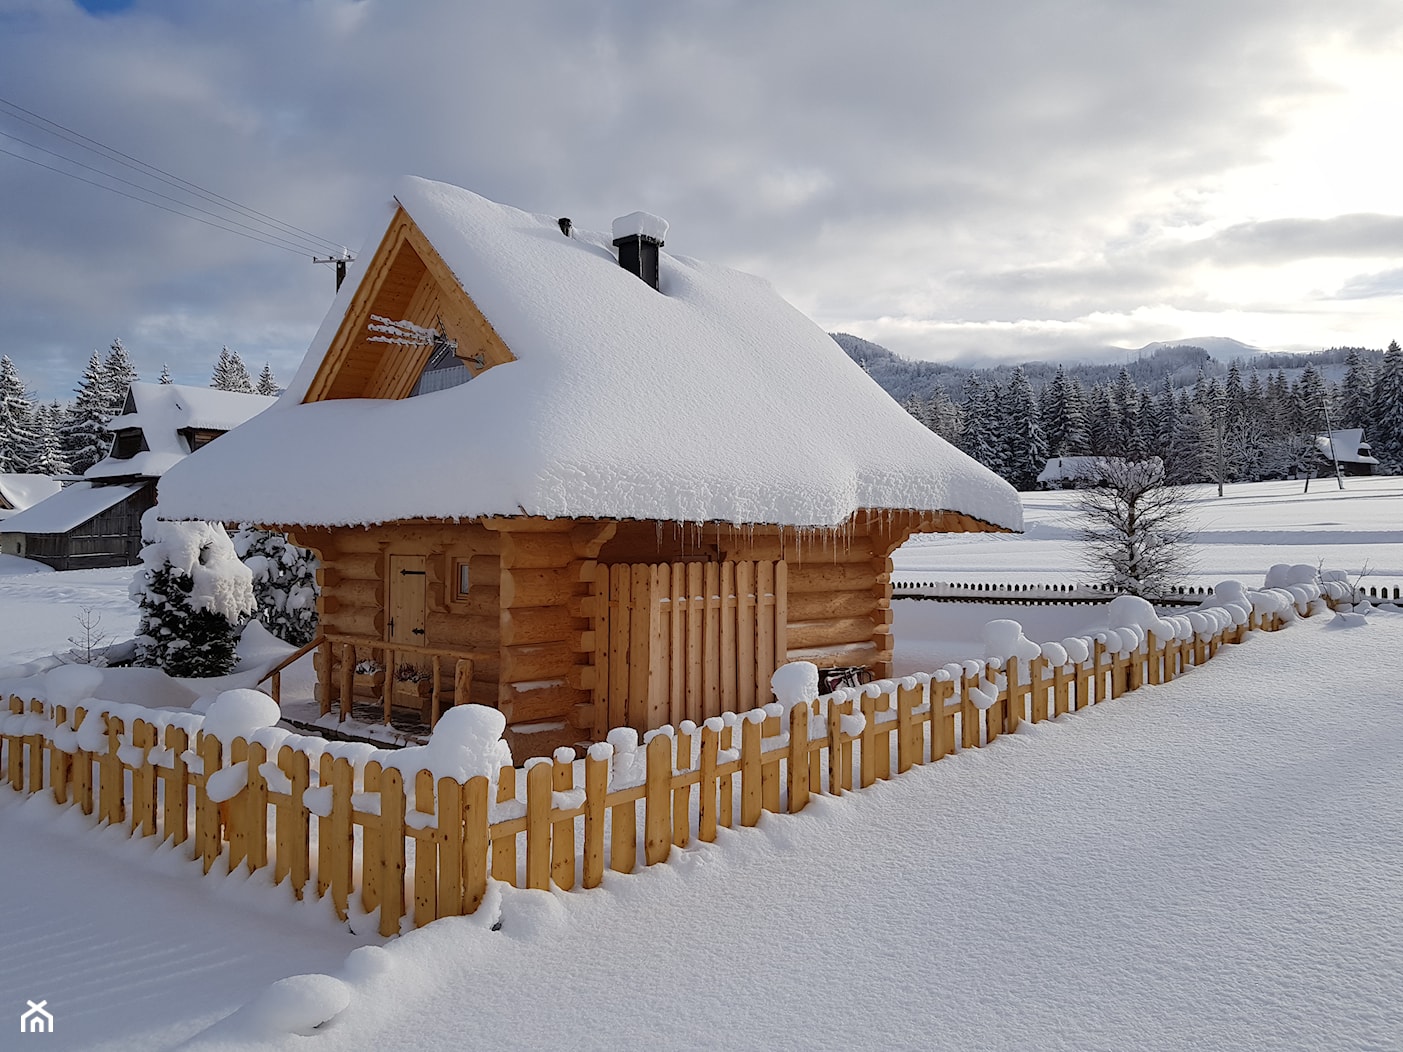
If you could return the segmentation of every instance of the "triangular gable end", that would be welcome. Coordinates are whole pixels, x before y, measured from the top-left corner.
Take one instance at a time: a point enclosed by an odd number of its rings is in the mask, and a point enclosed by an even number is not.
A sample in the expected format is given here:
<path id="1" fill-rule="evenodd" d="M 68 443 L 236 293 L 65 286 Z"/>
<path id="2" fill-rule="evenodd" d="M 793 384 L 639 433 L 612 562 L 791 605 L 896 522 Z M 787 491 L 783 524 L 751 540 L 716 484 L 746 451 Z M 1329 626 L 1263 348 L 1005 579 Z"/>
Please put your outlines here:
<path id="1" fill-rule="evenodd" d="M 409 395 L 434 350 L 427 342 L 409 346 L 376 340 L 377 333 L 370 329 L 374 316 L 427 329 L 439 329 L 457 345 L 456 354 L 474 377 L 490 367 L 516 359 L 440 256 L 403 207 L 399 207 L 369 264 L 303 402 L 348 398 L 402 399 Z"/>

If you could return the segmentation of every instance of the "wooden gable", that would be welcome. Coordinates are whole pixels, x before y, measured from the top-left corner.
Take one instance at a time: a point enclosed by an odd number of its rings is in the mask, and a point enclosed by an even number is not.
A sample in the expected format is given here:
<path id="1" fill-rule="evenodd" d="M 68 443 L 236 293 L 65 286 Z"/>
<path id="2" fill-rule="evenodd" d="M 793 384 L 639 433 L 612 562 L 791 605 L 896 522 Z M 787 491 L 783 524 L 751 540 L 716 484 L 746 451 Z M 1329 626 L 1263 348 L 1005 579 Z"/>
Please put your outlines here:
<path id="1" fill-rule="evenodd" d="M 457 345 L 457 354 L 473 376 L 515 358 L 423 233 L 401 206 L 374 254 L 303 402 L 343 398 L 401 399 L 409 395 L 431 352 L 429 345 L 405 346 L 373 340 L 372 315 L 428 328 L 441 328 Z"/>

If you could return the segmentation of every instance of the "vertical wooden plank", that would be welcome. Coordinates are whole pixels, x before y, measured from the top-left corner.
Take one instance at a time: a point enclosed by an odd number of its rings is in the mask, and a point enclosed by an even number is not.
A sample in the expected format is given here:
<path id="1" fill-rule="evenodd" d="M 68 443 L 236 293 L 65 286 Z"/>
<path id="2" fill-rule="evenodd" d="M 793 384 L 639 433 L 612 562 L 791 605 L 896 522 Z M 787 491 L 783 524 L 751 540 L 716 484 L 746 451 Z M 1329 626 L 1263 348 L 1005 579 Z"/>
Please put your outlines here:
<path id="1" fill-rule="evenodd" d="M 439 779 L 437 785 L 438 816 L 437 821 L 439 852 L 437 871 L 436 907 L 435 918 L 464 915 L 464 865 L 465 861 L 464 840 L 464 785 L 453 778 L 445 776 Z M 485 856 L 486 840 L 483 836 L 483 864 L 482 873 L 486 877 Z"/>
<path id="2" fill-rule="evenodd" d="M 670 723 L 671 708 L 669 696 L 670 675 L 668 647 L 670 637 L 664 615 L 664 598 L 669 600 L 666 605 L 670 606 L 670 587 L 671 569 L 667 563 L 646 567 L 647 593 L 646 597 L 649 644 L 647 659 L 648 665 L 647 725 L 649 729 Z"/>
<path id="3" fill-rule="evenodd" d="M 754 588 L 754 563 L 749 561 L 737 562 L 735 569 L 737 604 L 737 696 L 736 711 L 748 710 L 762 702 L 757 694 L 755 654 L 758 628 L 756 619 L 757 609 Z M 768 695 L 767 682 L 764 686 Z"/>
<path id="4" fill-rule="evenodd" d="M 550 842 L 551 836 L 552 771 L 550 763 L 543 762 L 528 766 L 526 773 L 527 806 L 526 817 L 526 887 L 535 890 L 549 889 L 551 866 Z"/>
<path id="5" fill-rule="evenodd" d="M 425 926 L 438 917 L 439 847 L 443 839 L 440 835 L 441 826 L 450 819 L 457 820 L 457 811 L 447 812 L 440 806 L 436 806 L 436 784 L 432 772 L 422 768 L 414 774 L 414 812 L 423 815 L 437 815 L 434 825 L 429 828 L 411 830 L 406 823 L 406 838 L 413 836 L 415 853 L 413 921 L 415 928 Z"/>
<path id="6" fill-rule="evenodd" d="M 690 834 L 690 786 L 683 784 L 673 789 L 671 806 L 672 812 L 672 843 L 680 848 L 688 845 Z M 676 735 L 676 751 L 675 770 L 686 773 L 692 769 L 692 735 L 682 728 L 678 728 Z"/>
<path id="7" fill-rule="evenodd" d="M 741 725 L 741 821 L 743 826 L 753 826 L 758 823 L 763 805 L 762 727 L 759 721 L 745 718 Z"/>
<path id="8" fill-rule="evenodd" d="M 627 565 L 610 566 L 610 650 L 608 666 L 609 684 L 609 727 L 628 727 L 629 667 L 630 600 L 632 592 L 631 571 Z"/>
<path id="9" fill-rule="evenodd" d="M 117 755 L 123 726 L 122 719 L 109 714 L 103 714 L 106 721 L 106 748 L 99 758 L 100 791 L 100 817 L 111 825 L 121 824 L 124 819 L 124 772 Z M 23 782 L 15 787 L 22 790 Z"/>
<path id="10" fill-rule="evenodd" d="M 898 773 L 907 773 L 916 762 L 916 751 L 913 732 L 917 725 L 914 715 L 914 709 L 921 694 L 919 686 L 913 687 L 899 686 L 896 696 L 897 714 L 897 746 L 898 754 L 897 767 Z"/>
<path id="11" fill-rule="evenodd" d="M 70 785 L 71 755 L 55 747 L 51 747 L 49 754 L 49 784 L 55 803 L 62 805 L 68 802 Z M 53 723 L 57 727 L 65 727 L 68 721 L 67 706 L 55 705 L 52 714 Z"/>
<path id="12" fill-rule="evenodd" d="M 729 774 L 719 780 L 718 822 L 721 827 L 732 828 L 734 820 L 734 776 Z M 720 736 L 720 749 L 728 751 L 734 749 L 734 724 L 724 724 Z"/>
<path id="13" fill-rule="evenodd" d="M 1014 733 L 1025 717 L 1028 693 L 1023 682 L 1023 661 L 1015 656 L 1009 658 L 1005 665 L 1005 688 L 1006 702 L 1004 728 L 1005 733 Z"/>
<path id="14" fill-rule="evenodd" d="M 686 703 L 684 707 L 685 718 L 699 723 L 705 718 L 702 714 L 704 705 L 703 682 L 703 633 L 705 601 L 703 579 L 703 566 L 699 563 L 688 563 L 687 569 L 686 664 Z"/>
<path id="15" fill-rule="evenodd" d="M 574 887 L 576 868 L 575 841 L 575 826 L 574 819 L 554 820 L 551 836 L 551 879 L 556 886 L 567 891 Z M 569 750 L 562 750 L 560 755 L 553 759 L 552 772 L 552 787 L 554 791 L 567 792 L 574 788 L 573 753 Z"/>
<path id="16" fill-rule="evenodd" d="M 279 816 L 277 832 L 281 843 L 287 826 L 286 842 L 291 853 L 289 873 L 295 897 L 301 901 L 310 878 L 310 813 L 303 797 L 310 784 L 310 757 L 306 752 L 284 745 L 279 754 L 279 765 L 291 782 L 290 801 Z"/>
<path id="17" fill-rule="evenodd" d="M 481 904 L 486 894 L 488 866 L 489 828 L 489 778 L 480 775 L 469 779 L 463 791 L 463 838 L 462 845 L 463 913 L 473 914 Z"/>
<path id="18" fill-rule="evenodd" d="M 842 767 L 843 750 L 841 721 L 842 717 L 842 706 L 830 700 L 827 707 L 827 732 L 828 736 L 827 763 L 827 793 L 836 796 L 841 796 L 845 788 Z"/>
<path id="19" fill-rule="evenodd" d="M 738 683 L 737 670 L 737 607 L 735 591 L 735 564 L 732 560 L 721 563 L 719 572 L 720 618 L 719 638 L 720 658 L 719 704 L 721 712 L 736 712 Z"/>
<path id="20" fill-rule="evenodd" d="M 756 562 L 757 629 L 756 636 L 756 680 L 757 704 L 766 704 L 771 698 L 770 681 L 775 669 L 775 616 L 774 563 L 770 561 Z"/>
<path id="21" fill-rule="evenodd" d="M 931 680 L 930 687 L 932 730 L 931 757 L 933 761 L 954 753 L 956 746 L 955 720 L 958 706 L 949 704 L 955 693 L 956 685 L 953 680 Z"/>
<path id="22" fill-rule="evenodd" d="M 798 813 L 807 805 L 810 792 L 809 767 L 809 721 L 811 713 L 808 702 L 793 705 L 789 714 L 789 747 L 786 765 L 787 769 L 788 809 L 790 813 Z"/>
<path id="23" fill-rule="evenodd" d="M 961 749 L 979 748 L 981 741 L 980 730 L 981 712 L 971 699 L 971 692 L 979 684 L 981 677 L 977 674 L 966 672 L 961 676 Z"/>
<path id="24" fill-rule="evenodd" d="M 494 879 L 515 886 L 518 881 L 516 834 L 504 834 L 492 837 L 492 875 Z M 516 800 L 516 769 L 505 765 L 500 770 L 499 774 L 497 803 L 503 803 Z"/>
<path id="25" fill-rule="evenodd" d="M 637 864 L 637 823 L 636 802 L 632 800 L 615 804 L 611 809 L 610 828 L 610 867 L 614 872 L 631 873 Z"/>
<path id="26" fill-rule="evenodd" d="M 774 627 L 773 649 L 774 653 L 774 669 L 788 662 L 788 644 L 787 563 L 781 559 L 774 564 L 774 594 L 775 598 L 773 623 Z"/>
<path id="27" fill-rule="evenodd" d="M 36 733 L 26 736 L 25 740 L 29 757 L 27 765 L 28 781 L 28 792 L 32 795 L 41 793 L 44 788 L 44 780 L 46 772 L 46 766 L 43 755 L 45 743 L 43 735 Z M 36 699 L 30 702 L 30 712 L 43 715 L 44 703 Z"/>
<path id="28" fill-rule="evenodd" d="M 876 721 L 877 699 L 867 696 L 865 691 L 860 700 L 861 710 L 864 717 L 864 725 L 861 735 L 861 749 L 860 766 L 861 787 L 866 788 L 873 784 L 877 778 L 877 760 L 878 746 Z"/>
<path id="29" fill-rule="evenodd" d="M 169 726 L 166 731 L 165 744 L 172 754 L 171 766 L 166 773 L 166 784 L 163 802 L 163 837 L 176 845 L 184 844 L 189 836 L 189 766 L 185 756 L 190 747 L 188 731 L 176 726 Z"/>
<path id="30" fill-rule="evenodd" d="M 247 866 L 251 873 L 266 866 L 268 862 L 268 799 L 267 782 L 262 770 L 263 764 L 267 762 L 266 746 L 258 742 L 252 742 L 247 745 L 248 767 L 247 785 L 242 795 L 245 811 L 245 847 Z M 239 797 L 234 803 L 237 809 Z"/>
<path id="31" fill-rule="evenodd" d="M 132 744 L 143 753 L 143 760 L 132 769 L 132 833 L 143 837 L 155 835 L 157 826 L 157 786 L 156 769 L 146 758 L 156 743 L 155 727 L 147 721 L 138 719 L 132 723 Z"/>
<path id="32" fill-rule="evenodd" d="M 721 603 L 719 565 L 713 561 L 704 564 L 703 581 L 703 645 L 702 668 L 702 702 L 700 714 L 690 717 L 698 724 L 712 716 L 719 715 L 721 708 L 720 694 L 721 662 L 720 651 Z"/>
<path id="33" fill-rule="evenodd" d="M 212 735 L 200 734 L 199 739 L 199 751 L 202 773 L 196 784 L 196 846 L 202 860 L 204 873 L 209 874 L 222 848 L 221 813 L 220 805 L 210 800 L 207 793 L 208 778 L 222 766 L 222 747 L 220 741 Z"/>
<path id="34" fill-rule="evenodd" d="M 596 758 L 592 750 L 585 758 L 585 786 L 584 849 L 582 883 L 585 888 L 598 887 L 602 881 L 604 868 L 604 837 L 609 767 L 608 761 Z"/>
<path id="35" fill-rule="evenodd" d="M 1153 631 L 1148 631 L 1146 640 L 1148 683 L 1152 685 L 1162 685 L 1165 681 L 1164 667 L 1161 663 L 1165 656 L 1165 649 Z M 1164 661 L 1164 665 L 1168 665 L 1169 661 Z"/>
<path id="36" fill-rule="evenodd" d="M 671 848 L 671 785 L 673 776 L 672 743 L 668 736 L 660 734 L 649 741 L 646 750 L 645 824 L 645 863 L 649 866 L 667 861 Z"/>
<path id="37" fill-rule="evenodd" d="M 592 692 L 594 707 L 593 731 L 595 739 L 604 740 L 611 725 L 612 699 L 612 633 L 613 615 L 610 586 L 610 566 L 596 565 L 592 587 L 595 614 L 594 618 L 595 642 L 594 662 L 595 682 Z"/>
<path id="38" fill-rule="evenodd" d="M 92 815 L 94 811 L 93 780 L 93 756 L 88 750 L 76 749 L 73 758 L 73 794 L 78 805 L 84 815 Z M 88 715 L 86 709 L 80 706 L 74 711 L 73 726 L 75 730 L 81 727 Z"/>
<path id="39" fill-rule="evenodd" d="M 716 772 L 720 735 L 713 721 L 709 721 L 701 730 L 699 761 L 699 778 L 698 839 L 704 842 L 715 841 L 718 825 L 717 818 L 717 805 L 718 789 Z"/>
<path id="40" fill-rule="evenodd" d="M 327 894 L 331 884 L 333 840 L 329 810 L 324 806 L 318 810 L 328 810 L 327 815 L 319 815 L 317 820 L 318 836 L 318 854 L 316 895 L 319 899 Z M 318 761 L 318 786 L 323 789 L 332 789 L 332 766 L 335 758 L 328 752 L 323 752 Z"/>
<path id="41" fill-rule="evenodd" d="M 642 733 L 651 726 L 648 695 L 651 677 L 650 647 L 652 640 L 650 620 L 650 601 L 651 569 L 647 564 L 631 565 L 630 622 L 628 725 Z"/>
<path id="42" fill-rule="evenodd" d="M 24 785 L 23 762 L 23 749 L 18 738 L 6 734 L 4 738 L 6 749 L 7 776 L 12 788 L 18 792 L 23 791 Z M 23 701 L 17 696 L 11 695 L 9 701 L 9 710 L 12 715 L 23 714 Z"/>
<path id="43" fill-rule="evenodd" d="M 897 729 L 897 722 L 887 721 L 879 724 L 880 735 L 877 742 L 876 753 L 876 775 L 879 780 L 888 780 L 892 777 L 891 766 L 891 741 L 893 732 Z M 890 711 L 894 700 L 891 695 L 884 693 L 875 698 L 876 712 L 883 713 Z"/>
<path id="44" fill-rule="evenodd" d="M 471 697 L 471 685 L 474 673 L 474 660 L 466 658 L 461 658 L 456 661 L 454 668 L 454 685 L 453 702 L 454 706 L 463 705 L 470 703 Z"/>
<path id="45" fill-rule="evenodd" d="M 405 911 L 405 874 L 406 802 L 402 776 L 396 768 L 386 768 L 381 772 L 380 787 L 381 808 L 378 822 L 380 837 L 381 864 L 379 933 L 384 937 L 398 934 Z"/>
<path id="46" fill-rule="evenodd" d="M 344 716 L 351 712 L 354 699 L 354 684 L 355 650 L 351 644 L 343 644 L 340 649 L 340 659 L 338 693 L 338 702 L 339 710 Z M 385 674 L 386 678 L 392 678 L 394 670 L 386 670 Z M 326 690 L 329 690 L 330 677 L 328 677 Z M 329 704 L 329 698 L 324 704 Z"/>
<path id="47" fill-rule="evenodd" d="M 678 726 L 686 717 L 687 621 L 686 612 L 688 607 L 685 564 L 674 563 L 670 565 L 669 582 L 670 611 L 668 628 L 669 638 L 667 667 L 669 682 L 669 722 Z"/>
<path id="48" fill-rule="evenodd" d="M 361 853 L 361 898 L 363 911 L 369 913 L 380 906 L 380 885 L 383 854 L 381 846 L 383 825 L 372 815 L 362 822 Z M 362 775 L 363 793 L 370 794 L 381 792 L 382 773 L 380 763 L 372 760 L 365 765 Z M 353 808 L 352 820 L 356 822 L 356 813 Z"/>
<path id="49" fill-rule="evenodd" d="M 1064 664 L 1056 667 L 1053 671 L 1052 687 L 1053 709 L 1053 716 L 1061 716 L 1067 713 L 1070 707 L 1068 692 L 1070 677 L 1066 670 L 1066 665 Z"/>

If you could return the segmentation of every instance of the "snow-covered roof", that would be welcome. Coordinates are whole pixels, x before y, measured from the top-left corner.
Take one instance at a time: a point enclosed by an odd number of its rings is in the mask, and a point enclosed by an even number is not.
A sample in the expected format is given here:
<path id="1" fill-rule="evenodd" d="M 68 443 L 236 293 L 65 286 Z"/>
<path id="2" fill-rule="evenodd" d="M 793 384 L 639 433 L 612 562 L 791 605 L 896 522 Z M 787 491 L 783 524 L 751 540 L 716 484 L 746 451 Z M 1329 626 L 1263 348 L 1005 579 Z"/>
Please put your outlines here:
<path id="1" fill-rule="evenodd" d="M 108 456 L 85 471 L 85 477 L 95 479 L 130 476 L 159 477 L 191 451 L 179 432 L 184 429 L 230 431 L 277 401 L 272 397 L 183 385 L 138 382 L 131 385 L 124 413 L 111 421 L 108 426 L 114 433 L 139 427 L 149 448 L 123 460 Z"/>
<path id="2" fill-rule="evenodd" d="M 1327 458 L 1333 457 L 1342 463 L 1351 463 L 1376 465 L 1380 462 L 1371 455 L 1361 452 L 1361 447 L 1365 445 L 1363 438 L 1363 429 L 1341 429 L 1316 437 L 1315 442 L 1318 450 Z"/>
<path id="3" fill-rule="evenodd" d="M 62 483 L 48 475 L 27 473 L 0 473 L 0 519 L 10 516 L 31 506 L 59 491 Z"/>
<path id="4" fill-rule="evenodd" d="M 910 417 L 820 329 L 756 277 L 662 251 L 657 291 L 619 266 L 608 235 L 579 230 L 563 237 L 557 217 L 529 214 L 449 185 L 408 178 L 395 196 L 517 360 L 495 366 L 463 385 L 402 400 L 336 399 L 302 404 L 367 268 L 355 266 L 284 397 L 271 409 L 175 466 L 160 485 L 163 517 L 312 525 L 357 524 L 398 519 L 525 515 L 836 525 L 860 508 L 956 511 L 1006 528 L 1021 528 L 1021 504 L 1013 488 Z"/>
<path id="5" fill-rule="evenodd" d="M 48 534 L 65 533 L 114 506 L 149 483 L 143 482 L 95 485 L 85 480 L 72 484 L 22 512 L 15 513 L 0 523 L 0 533 Z"/>
<path id="6" fill-rule="evenodd" d="M 1039 483 L 1063 481 L 1071 481 L 1095 478 L 1104 457 L 1075 455 L 1050 458 L 1036 480 Z"/>

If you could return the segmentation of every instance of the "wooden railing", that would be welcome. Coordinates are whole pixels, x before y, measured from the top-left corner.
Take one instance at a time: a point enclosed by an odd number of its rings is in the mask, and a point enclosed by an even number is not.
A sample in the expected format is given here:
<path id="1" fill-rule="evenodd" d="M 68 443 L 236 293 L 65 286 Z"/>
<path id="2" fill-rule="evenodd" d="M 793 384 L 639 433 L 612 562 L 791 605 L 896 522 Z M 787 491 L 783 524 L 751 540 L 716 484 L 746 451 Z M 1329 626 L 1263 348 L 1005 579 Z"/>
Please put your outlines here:
<path id="1" fill-rule="evenodd" d="M 626 872 L 667 861 L 674 847 L 715 839 L 719 827 L 754 826 L 765 812 L 798 812 L 815 793 L 839 795 L 958 751 L 987 745 L 1027 720 L 1041 721 L 1096 705 L 1144 685 L 1169 682 L 1255 629 L 1279 629 L 1281 615 L 1261 613 L 1236 626 L 1162 642 L 1149 635 L 1137 649 L 1114 653 L 1095 641 L 1085 661 L 1051 667 L 1046 660 L 970 662 L 962 668 L 838 692 L 790 707 L 772 706 L 650 732 L 641 745 L 632 730 L 615 731 L 579 761 L 571 750 L 461 781 L 420 769 L 400 770 L 416 753 L 379 751 L 363 743 L 329 742 L 270 727 L 226 744 L 201 729 L 201 717 L 98 702 L 72 709 L 13 697 L 0 722 L 0 770 L 14 791 L 44 793 L 106 823 L 189 847 L 208 871 L 271 868 L 274 883 L 286 883 L 296 897 L 328 897 L 338 917 L 347 918 L 354 895 L 362 911 L 376 911 L 382 935 L 478 908 L 490 878 L 527 888 L 593 888 L 607 871 Z"/>

